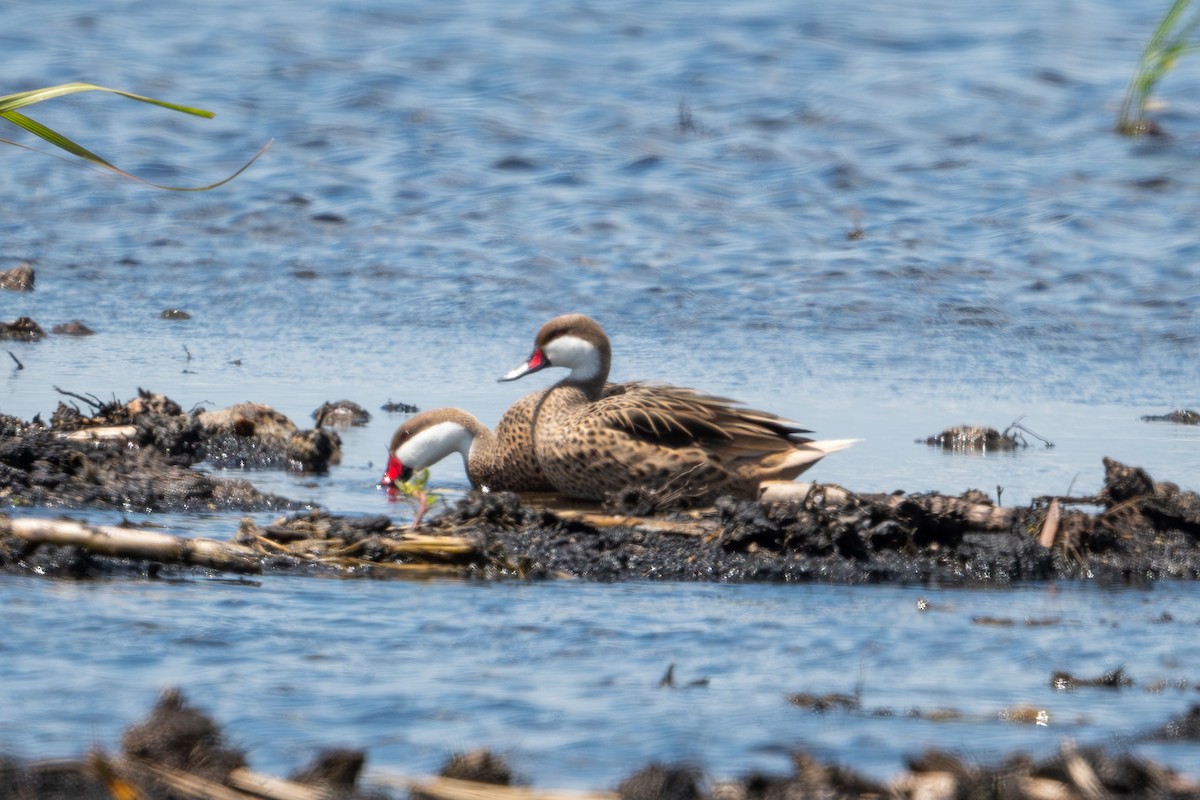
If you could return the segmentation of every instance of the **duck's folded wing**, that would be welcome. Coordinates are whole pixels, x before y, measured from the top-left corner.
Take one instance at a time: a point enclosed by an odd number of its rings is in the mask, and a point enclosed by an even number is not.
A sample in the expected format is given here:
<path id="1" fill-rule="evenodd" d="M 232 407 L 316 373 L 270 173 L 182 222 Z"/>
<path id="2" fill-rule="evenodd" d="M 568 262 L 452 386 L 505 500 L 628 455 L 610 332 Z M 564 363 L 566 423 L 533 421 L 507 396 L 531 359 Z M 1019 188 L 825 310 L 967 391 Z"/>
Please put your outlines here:
<path id="1" fill-rule="evenodd" d="M 776 451 L 806 440 L 796 436 L 810 432 L 795 423 L 770 413 L 738 407 L 733 401 L 680 387 L 634 383 L 611 386 L 593 408 L 605 426 L 645 441 L 672 447 L 698 446 L 717 449 L 738 451 L 739 455 Z"/>

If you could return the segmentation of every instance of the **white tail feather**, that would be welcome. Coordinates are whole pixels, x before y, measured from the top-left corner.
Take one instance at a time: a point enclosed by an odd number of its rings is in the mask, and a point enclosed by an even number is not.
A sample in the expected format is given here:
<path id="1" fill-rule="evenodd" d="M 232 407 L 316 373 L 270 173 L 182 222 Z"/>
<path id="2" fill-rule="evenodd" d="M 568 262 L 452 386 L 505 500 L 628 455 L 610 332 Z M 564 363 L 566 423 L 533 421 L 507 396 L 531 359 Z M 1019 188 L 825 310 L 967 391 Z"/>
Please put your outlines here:
<path id="1" fill-rule="evenodd" d="M 827 455 L 847 448 L 863 440 L 860 439 L 840 439 L 838 440 L 821 440 L 804 443 L 797 446 L 795 450 L 789 452 L 784 463 L 779 470 L 780 473 L 799 468 L 806 468 Z"/>

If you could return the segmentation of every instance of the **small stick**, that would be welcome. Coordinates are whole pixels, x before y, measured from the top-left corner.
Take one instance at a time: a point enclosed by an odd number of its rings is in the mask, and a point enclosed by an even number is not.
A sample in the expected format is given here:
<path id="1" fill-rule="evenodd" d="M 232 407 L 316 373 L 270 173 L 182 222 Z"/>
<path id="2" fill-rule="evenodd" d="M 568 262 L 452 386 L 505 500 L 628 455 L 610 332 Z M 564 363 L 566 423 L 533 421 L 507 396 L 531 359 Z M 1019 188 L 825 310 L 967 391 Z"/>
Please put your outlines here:
<path id="1" fill-rule="evenodd" d="M 414 793 L 443 800 L 620 800 L 617 793 L 561 790 L 541 790 L 527 787 L 490 784 L 466 780 L 441 777 L 418 778 L 372 770 L 368 777 L 370 781 L 390 786 L 408 789 Z"/>
<path id="2" fill-rule="evenodd" d="M 243 767 L 235 768 L 229 775 L 228 783 L 236 789 L 251 793 L 257 797 L 269 798 L 271 800 L 328 800 L 333 794 L 325 789 L 255 772 Z"/>
<path id="3" fill-rule="evenodd" d="M 62 389 L 56 385 L 52 387 L 59 393 L 79 400 L 90 406 L 94 409 L 99 409 L 104 405 L 95 396 L 87 397 L 71 392 Z"/>
<path id="4" fill-rule="evenodd" d="M 1047 448 L 1053 448 L 1055 445 L 1047 439 L 1037 434 L 1021 423 L 1022 417 L 1011 423 L 1009 427 L 1005 430 L 1004 435 L 1007 437 L 1010 431 L 1014 429 L 1022 431 L 1029 434 L 1044 443 Z"/>
<path id="5" fill-rule="evenodd" d="M 130 769 L 136 772 L 149 775 L 168 785 L 178 796 L 195 800 L 249 800 L 253 796 L 210 780 L 169 766 L 140 759 L 121 759 L 121 765 L 126 769 Z"/>
<path id="6" fill-rule="evenodd" d="M 10 356 L 16 364 L 17 371 L 25 369 L 22 363 L 11 351 L 7 351 Z"/>
<path id="7" fill-rule="evenodd" d="M 1049 549 L 1054 545 L 1058 531 L 1060 519 L 1060 507 L 1057 499 L 1052 499 L 1050 502 L 1039 540 L 1039 542 L 1044 548 Z"/>

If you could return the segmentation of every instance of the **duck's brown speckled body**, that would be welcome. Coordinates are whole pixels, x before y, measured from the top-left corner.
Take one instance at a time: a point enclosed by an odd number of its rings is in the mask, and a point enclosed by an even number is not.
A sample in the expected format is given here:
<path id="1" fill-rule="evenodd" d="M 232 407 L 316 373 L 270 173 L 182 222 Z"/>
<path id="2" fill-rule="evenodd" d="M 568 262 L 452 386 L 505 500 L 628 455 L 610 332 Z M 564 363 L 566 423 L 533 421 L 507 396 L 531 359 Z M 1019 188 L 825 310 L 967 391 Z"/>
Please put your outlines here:
<path id="1" fill-rule="evenodd" d="M 571 368 L 571 375 L 535 398 L 531 420 L 535 453 L 543 474 L 558 492 L 570 497 L 597 500 L 612 492 L 632 486 L 687 493 L 710 492 L 755 497 L 762 480 L 791 480 L 827 454 L 847 447 L 856 440 L 813 441 L 800 435 L 810 431 L 774 414 L 742 407 L 730 400 L 679 387 L 644 383 L 606 384 L 611 362 L 611 346 L 602 326 L 586 316 L 575 314 L 554 318 L 540 329 L 529 360 L 503 378 L 508 381 L 552 365 Z"/>

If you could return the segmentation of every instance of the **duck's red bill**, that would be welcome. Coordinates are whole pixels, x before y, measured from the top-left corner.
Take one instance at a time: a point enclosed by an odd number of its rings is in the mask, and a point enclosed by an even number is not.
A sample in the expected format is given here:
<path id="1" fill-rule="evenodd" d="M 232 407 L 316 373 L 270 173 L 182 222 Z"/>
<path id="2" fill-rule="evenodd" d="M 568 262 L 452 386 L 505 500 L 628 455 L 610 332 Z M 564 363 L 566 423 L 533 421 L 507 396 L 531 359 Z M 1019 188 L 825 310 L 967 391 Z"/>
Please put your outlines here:
<path id="1" fill-rule="evenodd" d="M 394 489 L 397 481 L 407 481 L 413 475 L 413 469 L 406 467 L 394 454 L 390 454 L 386 471 L 379 484 L 385 488 Z"/>

